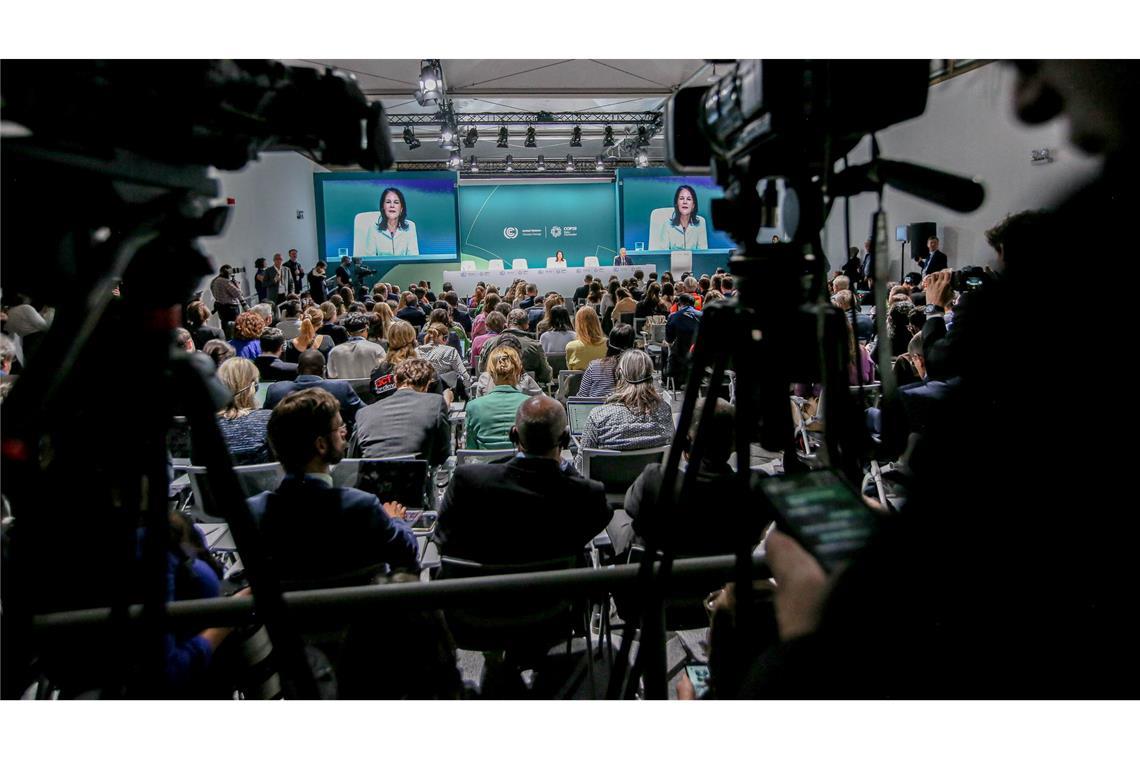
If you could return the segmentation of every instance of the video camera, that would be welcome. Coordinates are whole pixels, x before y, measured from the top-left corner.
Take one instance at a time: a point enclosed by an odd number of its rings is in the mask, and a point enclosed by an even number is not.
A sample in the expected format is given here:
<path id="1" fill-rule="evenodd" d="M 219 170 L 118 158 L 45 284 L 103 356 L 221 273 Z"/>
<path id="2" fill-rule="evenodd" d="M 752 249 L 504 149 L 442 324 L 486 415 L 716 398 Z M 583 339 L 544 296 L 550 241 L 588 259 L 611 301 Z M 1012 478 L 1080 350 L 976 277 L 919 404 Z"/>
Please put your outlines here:
<path id="1" fill-rule="evenodd" d="M 993 273 L 981 267 L 972 266 L 952 271 L 950 283 L 952 288 L 961 293 L 970 292 L 980 289 L 994 280 Z"/>

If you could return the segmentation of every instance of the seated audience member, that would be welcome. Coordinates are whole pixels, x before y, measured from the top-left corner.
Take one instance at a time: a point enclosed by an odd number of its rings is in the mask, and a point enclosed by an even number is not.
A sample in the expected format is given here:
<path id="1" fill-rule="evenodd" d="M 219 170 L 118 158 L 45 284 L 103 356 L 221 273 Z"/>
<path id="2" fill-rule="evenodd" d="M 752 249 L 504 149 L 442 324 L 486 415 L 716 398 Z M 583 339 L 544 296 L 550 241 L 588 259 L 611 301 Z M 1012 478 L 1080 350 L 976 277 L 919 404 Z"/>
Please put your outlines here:
<path id="1" fill-rule="evenodd" d="M 182 327 L 175 329 L 175 345 L 189 353 L 193 353 L 197 351 L 190 331 Z"/>
<path id="2" fill-rule="evenodd" d="M 573 294 L 574 303 L 579 303 L 587 298 L 589 294 L 591 286 L 594 280 L 593 276 L 587 273 L 584 277 L 584 284 L 578 287 Z"/>
<path id="3" fill-rule="evenodd" d="M 451 290 L 446 292 L 442 299 L 448 304 L 451 317 L 454 323 L 462 328 L 465 336 L 470 336 L 473 328 L 473 322 L 471 312 L 455 291 Z"/>
<path id="4" fill-rule="evenodd" d="M 185 326 L 190 331 L 197 349 L 202 351 L 207 342 L 214 339 L 225 340 L 225 336 L 222 329 L 210 326 L 206 323 L 210 316 L 210 310 L 200 301 L 193 301 L 186 306 L 186 313 Z"/>
<path id="5" fill-rule="evenodd" d="M 254 361 L 259 372 L 261 381 L 268 383 L 284 380 L 294 380 L 297 375 L 297 364 L 280 360 L 284 350 L 285 340 L 280 329 L 269 327 L 262 332 L 260 339 L 261 353 Z"/>
<path id="6" fill-rule="evenodd" d="M 676 312 L 670 315 L 666 323 L 666 339 L 670 345 L 668 375 L 674 378 L 675 383 L 678 388 L 682 387 L 687 379 L 688 370 L 690 365 L 690 351 L 699 329 L 701 314 L 694 306 L 692 296 L 688 293 L 682 293 L 678 298 Z"/>
<path id="7" fill-rule="evenodd" d="M 873 383 L 876 378 L 876 367 L 867 348 L 856 340 L 855 333 L 849 321 L 846 324 L 848 336 L 849 350 L 848 380 L 850 386 Z"/>
<path id="8" fill-rule="evenodd" d="M 567 345 L 577 338 L 567 308 L 559 303 L 550 309 L 549 316 L 546 321 L 545 330 L 542 322 L 538 324 L 539 334 L 539 341 L 545 353 L 565 353 Z"/>
<path id="9" fill-rule="evenodd" d="M 723 300 L 724 296 L 719 290 L 711 289 L 704 294 L 704 307 L 707 308 L 712 304 L 719 300 Z"/>
<path id="10" fill-rule="evenodd" d="M 586 298 L 587 305 L 600 307 L 601 306 L 604 289 L 600 280 L 594 280 L 590 285 L 590 289 Z"/>
<path id="11" fill-rule="evenodd" d="M 409 292 L 404 295 L 403 300 L 403 307 L 396 313 L 396 317 L 413 325 L 417 330 L 426 324 L 426 316 L 423 310 L 420 306 L 420 299 L 413 293 Z"/>
<path id="12" fill-rule="evenodd" d="M 323 579 L 388 568 L 417 568 L 417 543 L 411 531 L 401 519 L 404 507 L 396 502 L 381 504 L 375 495 L 352 488 L 334 488 L 329 471 L 346 453 L 346 428 L 337 399 L 322 389 L 312 387 L 289 395 L 274 408 L 268 427 L 270 443 L 287 474 L 277 490 L 248 498 L 249 508 L 260 529 L 267 552 L 273 556 L 275 568 L 285 584 L 319 585 Z"/>
<path id="13" fill-rule="evenodd" d="M 615 324 L 620 322 L 620 316 L 626 313 L 635 314 L 638 303 L 632 296 L 630 292 L 627 288 L 622 287 L 617 289 L 615 294 L 616 302 L 611 312 L 611 321 Z"/>
<path id="14" fill-rule="evenodd" d="M 634 346 L 635 336 L 633 328 L 627 324 L 617 324 L 611 329 L 607 344 L 607 352 L 605 357 L 591 361 L 585 371 L 577 395 L 582 397 L 605 398 L 612 393 L 617 383 L 617 372 L 618 360 L 621 354 Z"/>
<path id="15" fill-rule="evenodd" d="M 646 318 L 657 315 L 667 316 L 669 312 L 668 306 L 661 301 L 661 286 L 655 282 L 651 282 L 647 287 L 643 299 L 638 302 L 634 312 L 636 318 Z"/>
<path id="16" fill-rule="evenodd" d="M 676 302 L 675 297 L 675 287 L 673 283 L 663 281 L 661 287 L 661 301 L 668 313 L 672 313 L 674 306 Z"/>
<path id="17" fill-rule="evenodd" d="M 341 416 L 347 425 L 351 428 L 358 410 L 364 406 L 362 401 L 347 381 L 341 380 L 328 380 L 324 379 L 325 365 L 325 357 L 318 351 L 307 351 L 300 356 L 298 363 L 298 375 L 295 381 L 280 381 L 272 384 L 267 391 L 263 408 L 271 410 L 283 399 L 291 393 L 312 388 L 320 388 L 334 396 L 340 404 Z"/>
<path id="18" fill-rule="evenodd" d="M 261 317 L 266 327 L 271 326 L 279 320 L 275 313 L 275 305 L 271 303 L 259 303 L 250 307 L 249 311 L 254 313 Z"/>
<path id="19" fill-rule="evenodd" d="M 387 338 L 388 328 L 396 319 L 389 305 L 384 301 L 376 301 L 373 306 L 368 334 L 368 339 L 387 350 Z"/>
<path id="20" fill-rule="evenodd" d="M 517 388 L 529 396 L 543 395 L 544 391 L 531 375 L 524 372 L 520 377 Z M 477 381 L 476 396 L 483 396 L 496 386 L 489 371 L 484 371 L 479 376 Z M 521 356 L 522 352 L 522 345 L 514 335 L 505 335 L 501 340 L 497 342 L 495 346 L 508 346 L 512 348 Z"/>
<path id="21" fill-rule="evenodd" d="M 339 345 L 348 340 L 348 332 L 338 323 L 342 314 L 336 302 L 329 300 L 321 303 L 319 307 L 321 314 L 321 323 L 314 321 L 314 325 L 317 329 L 317 333 L 331 339 L 334 345 Z M 342 303 L 338 295 L 331 297 Z"/>
<path id="22" fill-rule="evenodd" d="M 395 370 L 397 366 L 407 360 L 419 358 L 416 330 L 409 322 L 397 320 L 390 325 L 388 335 L 389 349 L 385 359 L 372 371 L 371 375 L 373 395 L 378 399 L 384 398 L 394 393 L 397 389 Z M 436 385 L 431 392 L 436 392 L 441 389 Z"/>
<path id="23" fill-rule="evenodd" d="M 660 535 L 664 520 L 657 508 L 665 465 L 661 463 L 654 463 L 647 466 L 627 491 L 623 510 L 618 510 L 607 529 L 618 557 L 623 556 L 635 537 L 660 541 L 668 539 L 679 555 L 723 554 L 736 553 L 739 530 L 725 531 L 713 528 L 699 529 L 686 519 L 673 521 L 669 536 Z M 737 513 L 732 510 L 743 501 L 736 474 L 729 465 L 735 437 L 735 409 L 727 401 L 717 398 L 711 412 L 714 418 L 709 437 L 705 441 L 701 464 L 689 502 L 682 505 L 679 501 L 684 473 L 690 464 L 690 455 L 700 419 L 706 408 L 707 399 L 698 400 L 694 418 L 684 442 L 683 460 L 674 488 L 674 506 L 682 510 L 689 505 L 706 505 L 717 504 L 730 511 L 724 515 L 735 522 Z M 748 511 L 758 519 L 748 528 L 753 545 L 759 541 L 763 527 L 769 520 L 756 509 Z"/>
<path id="24" fill-rule="evenodd" d="M 282 333 L 285 340 L 292 340 L 298 336 L 300 328 L 300 318 L 301 309 L 299 300 L 288 299 L 281 303 L 279 307 L 281 318 L 276 326 Z"/>
<path id="25" fill-rule="evenodd" d="M 328 356 L 328 377 L 333 379 L 346 378 L 360 378 L 369 377 L 371 373 L 385 357 L 386 352 L 378 344 L 370 342 L 366 338 L 370 322 L 366 314 L 349 314 L 344 321 L 344 326 L 349 336 L 348 340 L 341 344 L 333 347 Z"/>
<path id="26" fill-rule="evenodd" d="M 830 290 L 833 295 L 845 291 L 850 291 L 851 287 L 849 278 L 843 275 L 838 275 L 831 281 Z"/>
<path id="27" fill-rule="evenodd" d="M 471 362 L 472 366 L 477 368 L 479 365 L 479 359 L 486 343 L 491 339 L 499 335 L 506 328 L 507 320 L 505 316 L 497 311 L 493 311 L 490 315 L 486 315 L 483 325 L 486 331 L 481 334 L 473 340 L 471 352 Z"/>
<path id="28" fill-rule="evenodd" d="M 447 308 L 435 308 L 431 312 L 426 324 L 420 332 L 421 343 L 426 340 L 426 331 L 432 324 L 439 324 L 444 328 L 445 344 L 455 350 L 461 356 L 465 353 L 466 333 L 454 323 Z"/>
<path id="29" fill-rule="evenodd" d="M 619 379 L 617 388 L 604 404 L 591 411 L 579 443 L 582 448 L 620 450 L 636 450 L 664 446 L 669 443 L 675 431 L 671 408 L 653 385 L 653 361 L 643 350 L 631 349 L 622 354 L 618 362 Z M 580 453 L 575 463 L 581 464 Z"/>
<path id="30" fill-rule="evenodd" d="M 453 336 L 443 323 L 435 322 L 430 325 L 425 334 L 425 343 L 418 348 L 419 356 L 427 360 L 433 365 L 440 376 L 449 387 L 454 387 L 458 384 L 466 388 L 467 371 L 464 367 L 458 351 L 447 343 L 449 336 Z"/>
<path id="31" fill-rule="evenodd" d="M 517 350 L 510 346 L 497 346 L 489 350 L 487 368 L 494 385 L 487 393 L 472 400 L 466 405 L 466 449 L 499 449 L 510 448 L 512 444 L 509 435 L 519 405 L 530 397 L 517 386 L 524 372 L 521 358 Z"/>
<path id="32" fill-rule="evenodd" d="M 533 306 L 528 311 L 529 331 L 534 333 L 536 337 L 540 337 L 549 327 L 551 310 L 556 306 L 564 303 L 564 299 L 555 291 L 550 291 Z"/>
<path id="33" fill-rule="evenodd" d="M 513 309 L 508 316 L 508 325 L 501 335 L 484 345 L 483 357 L 489 356 L 488 352 L 506 335 L 514 335 L 522 346 L 521 360 L 524 372 L 535 372 L 535 378 L 539 384 L 546 384 L 551 381 L 552 373 L 550 366 L 540 343 L 526 332 L 529 322 L 527 313 L 520 309 Z M 481 356 L 480 371 L 486 368 L 485 362 Z"/>
<path id="34" fill-rule="evenodd" d="M 235 464 L 242 465 L 265 463 L 273 460 L 267 440 L 267 427 L 270 411 L 256 408 L 256 394 L 258 387 L 258 370 L 254 363 L 241 357 L 234 357 L 223 363 L 218 369 L 218 378 L 232 394 L 231 399 L 218 415 L 218 423 Z"/>
<path id="35" fill-rule="evenodd" d="M 436 379 L 436 372 L 432 365 L 424 359 L 407 359 L 395 368 L 395 391 L 358 412 L 354 431 L 349 446 L 349 456 L 363 458 L 382 458 L 411 454 L 433 466 L 443 465 L 450 453 L 451 428 L 448 419 L 448 405 L 442 396 L 429 390 Z"/>
<path id="36" fill-rule="evenodd" d="M 874 322 L 870 316 L 862 313 L 856 305 L 855 310 L 855 332 L 857 340 L 862 343 L 870 341 L 874 333 Z M 831 296 L 832 303 L 844 313 L 846 319 L 850 322 L 853 299 L 850 291 L 841 291 Z"/>
<path id="37" fill-rule="evenodd" d="M 502 300 L 497 293 L 491 292 L 485 298 L 482 302 L 482 308 L 479 314 L 474 319 L 471 334 L 472 340 L 484 333 L 486 329 L 485 321 L 488 315 L 493 312 Z"/>
<path id="38" fill-rule="evenodd" d="M 487 293 L 487 289 L 485 283 L 479 281 L 476 286 L 472 296 L 466 300 L 466 304 L 469 310 L 477 313 L 482 307 L 482 303 Z"/>
<path id="39" fill-rule="evenodd" d="M 735 284 L 733 278 L 728 275 L 724 275 L 722 279 L 722 283 L 721 291 L 726 298 L 731 298 L 736 295 Z"/>
<path id="40" fill-rule="evenodd" d="M 294 339 L 286 341 L 282 357 L 284 361 L 296 363 L 303 352 L 315 349 L 327 358 L 336 343 L 331 336 L 319 332 L 323 325 L 324 317 L 322 310 L 316 307 L 310 307 L 303 314 L 298 335 Z"/>
<path id="41" fill-rule="evenodd" d="M 909 317 L 915 309 L 913 304 L 908 300 L 892 304 L 888 312 L 886 321 L 887 335 L 892 356 L 898 356 L 906 353 L 911 337 Z"/>
<path id="42" fill-rule="evenodd" d="M 527 310 L 534 306 L 538 296 L 538 287 L 536 283 L 528 283 L 525 288 L 525 296 L 513 307 L 525 310 Z"/>
<path id="43" fill-rule="evenodd" d="M 443 498 L 435 537 L 443 554 L 488 564 L 520 564 L 580 555 L 588 542 L 609 522 L 612 513 L 607 504 L 603 484 L 582 478 L 560 458 L 569 441 L 566 414 L 560 403 L 547 396 L 529 398 L 518 406 L 507 436 L 519 452 L 506 463 L 468 464 L 456 468 Z M 492 510 L 497 504 L 523 510 L 525 526 L 521 534 L 505 531 Z"/>
<path id="44" fill-rule="evenodd" d="M 204 344 L 202 352 L 210 356 L 215 361 L 215 366 L 219 367 L 228 359 L 235 356 L 236 352 L 230 343 L 222 339 L 211 339 Z"/>
<path id="45" fill-rule="evenodd" d="M 260 315 L 252 311 L 247 311 L 239 314 L 235 322 L 235 337 L 229 342 L 234 349 L 237 356 L 253 360 L 261 353 L 260 336 L 267 324 Z"/>
<path id="46" fill-rule="evenodd" d="M 568 342 L 565 347 L 568 370 L 585 370 L 591 361 L 605 357 L 607 350 L 606 338 L 602 331 L 600 319 L 592 307 L 584 307 L 577 310 L 574 321 L 576 338 Z"/>

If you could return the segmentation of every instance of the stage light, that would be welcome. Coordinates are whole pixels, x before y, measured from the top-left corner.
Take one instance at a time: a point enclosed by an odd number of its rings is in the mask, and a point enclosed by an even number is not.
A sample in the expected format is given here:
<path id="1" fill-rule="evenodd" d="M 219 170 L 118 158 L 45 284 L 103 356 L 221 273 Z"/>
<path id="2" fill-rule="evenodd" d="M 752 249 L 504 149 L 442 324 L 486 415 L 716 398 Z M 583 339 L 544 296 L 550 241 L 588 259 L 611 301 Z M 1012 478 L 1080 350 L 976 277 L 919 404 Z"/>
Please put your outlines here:
<path id="1" fill-rule="evenodd" d="M 421 106 L 431 103 L 440 103 L 443 97 L 443 79 L 442 68 L 438 59 L 427 59 L 421 61 L 421 71 L 418 84 L 418 89 L 415 95 L 417 101 Z"/>
<path id="2" fill-rule="evenodd" d="M 513 156 L 509 154 L 505 157 L 504 166 L 504 170 L 508 172 L 513 172 Z"/>
<path id="3" fill-rule="evenodd" d="M 504 126 L 499 129 L 498 136 L 497 147 L 506 149 L 508 147 L 509 133 L 507 128 Z"/>
<path id="4" fill-rule="evenodd" d="M 462 167 L 462 160 L 458 150 L 452 150 L 448 160 L 448 165 L 449 169 L 457 171 Z"/>
<path id="5" fill-rule="evenodd" d="M 524 143 L 524 147 L 531 148 L 536 148 L 536 131 L 534 127 L 527 127 L 526 135 Z"/>
<path id="6" fill-rule="evenodd" d="M 581 139 L 582 131 L 580 126 L 575 126 L 572 131 L 572 134 L 570 142 L 570 147 L 581 147 Z"/>
<path id="7" fill-rule="evenodd" d="M 615 144 L 613 128 L 611 125 L 606 125 L 604 131 L 603 147 L 613 147 Z"/>
<path id="8" fill-rule="evenodd" d="M 646 150 L 643 148 L 638 150 L 636 157 L 636 166 L 643 168 L 648 167 L 649 163 L 648 155 Z"/>
<path id="9" fill-rule="evenodd" d="M 595 167 L 596 171 L 603 171 L 605 167 L 603 155 L 597 155 Z"/>
<path id="10" fill-rule="evenodd" d="M 478 161 L 476 157 L 472 156 L 469 162 L 468 170 L 473 173 L 478 173 L 480 170 Z"/>
<path id="11" fill-rule="evenodd" d="M 439 147 L 444 150 L 452 151 L 458 149 L 458 135 L 457 128 L 449 117 L 441 128 L 440 135 L 440 143 Z"/>
<path id="12" fill-rule="evenodd" d="M 478 140 L 478 132 L 476 127 L 472 126 L 467 131 L 464 138 L 464 145 L 468 148 L 473 148 Z"/>
<path id="13" fill-rule="evenodd" d="M 545 171 L 545 165 L 544 156 L 539 155 L 536 162 L 535 171 Z"/>
<path id="14" fill-rule="evenodd" d="M 403 139 L 408 146 L 410 151 L 418 148 L 421 146 L 421 142 L 415 137 L 413 129 L 409 126 L 406 126 L 403 131 Z"/>

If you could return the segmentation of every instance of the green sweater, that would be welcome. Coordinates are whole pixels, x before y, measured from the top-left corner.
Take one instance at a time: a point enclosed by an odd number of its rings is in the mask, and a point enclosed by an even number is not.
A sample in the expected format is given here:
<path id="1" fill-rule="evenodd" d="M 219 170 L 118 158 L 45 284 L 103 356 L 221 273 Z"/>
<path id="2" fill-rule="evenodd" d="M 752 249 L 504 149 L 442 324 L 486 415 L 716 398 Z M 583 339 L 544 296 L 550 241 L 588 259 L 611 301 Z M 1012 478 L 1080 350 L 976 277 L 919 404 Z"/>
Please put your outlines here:
<path id="1" fill-rule="evenodd" d="M 529 397 L 515 386 L 499 385 L 486 394 L 469 402 L 466 406 L 466 448 L 485 450 L 515 448 L 509 438 L 509 432 L 514 423 L 518 407 Z"/>

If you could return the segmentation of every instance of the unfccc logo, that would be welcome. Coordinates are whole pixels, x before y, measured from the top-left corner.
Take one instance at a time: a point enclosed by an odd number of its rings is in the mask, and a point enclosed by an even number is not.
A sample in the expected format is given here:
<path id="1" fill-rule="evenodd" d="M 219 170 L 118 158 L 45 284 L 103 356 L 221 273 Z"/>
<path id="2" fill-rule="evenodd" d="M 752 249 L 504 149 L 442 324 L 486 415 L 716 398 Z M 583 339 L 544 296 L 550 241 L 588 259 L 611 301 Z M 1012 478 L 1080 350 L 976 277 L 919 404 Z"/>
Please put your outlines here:
<path id="1" fill-rule="evenodd" d="M 561 236 L 562 232 L 562 228 L 558 226 L 555 226 L 550 228 L 550 235 L 556 238 Z"/>
<path id="2" fill-rule="evenodd" d="M 509 226 L 503 229 L 504 237 L 508 239 L 514 239 L 518 237 L 519 231 L 517 227 Z"/>

